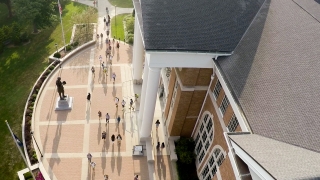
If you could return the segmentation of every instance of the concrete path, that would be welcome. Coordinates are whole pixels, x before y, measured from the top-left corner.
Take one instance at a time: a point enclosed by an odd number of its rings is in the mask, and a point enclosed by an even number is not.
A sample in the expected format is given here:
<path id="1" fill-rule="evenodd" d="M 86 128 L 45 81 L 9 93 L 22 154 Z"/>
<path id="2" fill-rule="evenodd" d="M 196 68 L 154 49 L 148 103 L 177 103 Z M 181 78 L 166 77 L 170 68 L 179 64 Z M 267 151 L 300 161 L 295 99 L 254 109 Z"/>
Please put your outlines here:
<path id="1" fill-rule="evenodd" d="M 132 79 L 132 71 L 131 67 L 132 59 L 132 46 L 121 42 L 119 49 L 115 48 L 111 42 L 113 59 L 112 65 L 108 65 L 108 71 L 104 73 L 99 60 L 99 54 L 103 57 L 102 61 L 106 64 L 105 50 L 107 46 L 104 41 L 98 40 L 96 44 L 80 52 L 62 64 L 61 68 L 51 76 L 40 96 L 35 113 L 33 128 L 35 137 L 44 156 L 41 160 L 48 176 L 53 180 L 79 179 L 84 180 L 102 180 L 104 174 L 109 175 L 109 179 L 114 180 L 132 180 L 134 175 L 139 175 L 140 180 L 158 179 L 163 180 L 168 180 L 172 179 L 171 163 L 167 147 L 159 151 L 155 149 L 154 145 L 155 163 L 148 163 L 146 154 L 143 156 L 132 156 L 132 149 L 134 145 L 140 145 L 138 123 L 136 118 L 139 111 L 139 100 L 133 104 L 134 110 L 129 109 L 129 102 L 131 98 L 134 99 L 134 93 L 141 93 L 141 85 L 134 85 Z M 65 93 L 74 98 L 74 102 L 72 110 L 62 111 L 55 111 L 56 101 L 59 95 L 56 91 L 55 82 L 58 76 L 68 83 L 65 86 Z M 161 117 L 160 103 L 158 101 L 156 109 L 154 123 L 157 118 L 161 120 L 161 125 L 157 131 L 154 126 L 152 132 L 153 142 L 154 144 L 158 141 L 167 143 L 163 130 L 163 124 Z M 108 1 L 99 0 L 98 5 L 99 15 L 98 28 L 99 35 L 102 31 L 106 38 L 105 29 L 106 27 L 103 20 L 106 5 L 108 5 L 110 13 L 114 12 Z M 116 137 L 119 133 L 122 137 L 121 144 L 111 142 L 110 137 L 113 133 Z M 126 105 L 123 109 L 120 103 L 117 109 L 114 102 L 115 97 L 126 101 Z M 86 156 L 89 152 L 93 155 L 92 161 L 96 163 L 94 170 L 90 165 Z M 127 12 L 131 13 L 132 9 L 117 9 L 117 13 Z M 110 122 L 106 124 L 105 117 L 105 113 L 109 113 L 111 117 Z M 103 140 L 100 136 L 104 130 L 107 134 L 107 139 Z M 91 102 L 86 99 L 89 91 L 91 94 Z M 112 77 L 112 73 L 116 73 L 116 79 L 114 83 Z M 98 118 L 98 111 L 102 111 L 102 119 Z M 84 1 L 77 1 L 88 5 L 91 1 Z M 119 115 L 121 119 L 119 124 L 115 121 Z M 91 67 L 95 67 L 95 73 L 91 73 Z"/>

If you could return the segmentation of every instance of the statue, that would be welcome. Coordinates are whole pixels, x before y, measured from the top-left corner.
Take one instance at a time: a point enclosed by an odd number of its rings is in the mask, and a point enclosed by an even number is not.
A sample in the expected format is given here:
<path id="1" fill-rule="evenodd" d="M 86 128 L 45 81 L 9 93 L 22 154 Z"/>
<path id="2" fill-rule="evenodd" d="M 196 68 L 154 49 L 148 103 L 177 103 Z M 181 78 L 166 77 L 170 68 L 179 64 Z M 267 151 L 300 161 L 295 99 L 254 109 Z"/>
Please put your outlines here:
<path id="1" fill-rule="evenodd" d="M 65 97 L 64 93 L 64 89 L 63 85 L 67 84 L 66 83 L 65 81 L 61 82 L 61 77 L 58 77 L 56 81 L 57 90 L 59 94 L 60 98 L 60 100 L 65 100 L 66 95 Z"/>

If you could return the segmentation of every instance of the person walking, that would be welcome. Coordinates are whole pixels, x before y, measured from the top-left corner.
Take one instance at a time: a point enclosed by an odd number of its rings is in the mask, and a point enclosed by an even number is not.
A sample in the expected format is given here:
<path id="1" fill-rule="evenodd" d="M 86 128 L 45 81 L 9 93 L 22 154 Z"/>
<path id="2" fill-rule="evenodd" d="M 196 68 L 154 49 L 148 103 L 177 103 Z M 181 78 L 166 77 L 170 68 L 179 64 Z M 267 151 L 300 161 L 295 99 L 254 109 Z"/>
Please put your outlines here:
<path id="1" fill-rule="evenodd" d="M 103 70 L 104 70 L 105 66 L 103 61 L 101 65 Z"/>
<path id="2" fill-rule="evenodd" d="M 115 97 L 115 104 L 118 109 L 119 98 L 117 97 Z"/>
<path id="3" fill-rule="evenodd" d="M 105 16 L 103 21 L 106 22 L 106 19 Z"/>
<path id="4" fill-rule="evenodd" d="M 162 142 L 161 147 L 162 149 L 165 148 L 165 144 L 166 143 Z"/>
<path id="5" fill-rule="evenodd" d="M 103 39 L 103 34 L 102 33 L 100 34 L 101 40 L 102 42 Z"/>
<path id="6" fill-rule="evenodd" d="M 92 157 L 91 153 L 88 153 L 87 156 L 89 162 L 91 162 Z"/>
<path id="7" fill-rule="evenodd" d="M 113 57 L 110 53 L 109 57 L 110 65 L 112 65 L 112 59 Z M 110 46 L 109 46 L 110 48 L 112 47 Z"/>
<path id="8" fill-rule="evenodd" d="M 109 121 L 110 117 L 108 113 L 106 115 L 106 124 L 110 122 Z"/>
<path id="9" fill-rule="evenodd" d="M 117 42 L 117 46 L 116 44 L 117 49 L 119 49 L 120 45 L 118 40 Z"/>
<path id="10" fill-rule="evenodd" d="M 134 178 L 134 180 L 139 180 L 138 177 L 138 176 L 137 174 Z"/>
<path id="11" fill-rule="evenodd" d="M 102 139 L 105 140 L 106 138 L 106 132 L 104 130 L 102 133 Z"/>
<path id="12" fill-rule="evenodd" d="M 122 138 L 120 134 L 118 134 L 117 138 L 116 138 L 118 142 L 118 145 L 121 145 L 121 142 Z"/>
<path id="13" fill-rule="evenodd" d="M 139 96 L 138 94 L 135 94 L 135 102 L 138 100 Z"/>
<path id="14" fill-rule="evenodd" d="M 95 162 L 91 162 L 90 164 L 93 169 L 94 171 L 95 169 L 96 163 Z"/>
<path id="15" fill-rule="evenodd" d="M 108 175 L 104 175 L 104 180 L 108 180 Z"/>
<path id="16" fill-rule="evenodd" d="M 113 144 L 115 140 L 115 135 L 113 134 L 112 133 L 111 140 Z"/>
<path id="17" fill-rule="evenodd" d="M 126 102 L 123 100 L 122 99 L 122 104 L 121 102 L 123 109 L 125 106 Z"/>
<path id="18" fill-rule="evenodd" d="M 134 110 L 132 106 L 133 106 L 133 101 L 134 100 L 130 99 L 130 105 L 129 109 L 130 109 Z"/>
<path id="19" fill-rule="evenodd" d="M 99 58 L 100 64 L 102 64 L 102 55 L 100 55 Z"/>
<path id="20" fill-rule="evenodd" d="M 102 114 L 100 110 L 98 112 L 99 121 L 101 118 Z"/>
<path id="21" fill-rule="evenodd" d="M 93 76 L 94 78 L 95 76 L 95 69 L 93 65 L 91 69 Z"/>
<path id="22" fill-rule="evenodd" d="M 91 104 L 91 100 L 90 102 L 91 98 L 91 94 L 89 93 L 88 92 L 87 99 Z"/>
<path id="23" fill-rule="evenodd" d="M 156 130 L 158 130 L 158 128 L 160 124 L 160 123 L 159 119 L 158 119 L 155 124 L 156 124 Z"/>
<path id="24" fill-rule="evenodd" d="M 113 83 L 115 83 L 116 75 L 114 71 L 112 75 L 113 81 Z"/>
<path id="25" fill-rule="evenodd" d="M 158 142 L 156 148 L 159 152 L 160 149 L 160 142 Z"/>
<path id="26" fill-rule="evenodd" d="M 121 119 L 119 115 L 117 118 L 117 122 L 119 126 L 119 124 Z"/>

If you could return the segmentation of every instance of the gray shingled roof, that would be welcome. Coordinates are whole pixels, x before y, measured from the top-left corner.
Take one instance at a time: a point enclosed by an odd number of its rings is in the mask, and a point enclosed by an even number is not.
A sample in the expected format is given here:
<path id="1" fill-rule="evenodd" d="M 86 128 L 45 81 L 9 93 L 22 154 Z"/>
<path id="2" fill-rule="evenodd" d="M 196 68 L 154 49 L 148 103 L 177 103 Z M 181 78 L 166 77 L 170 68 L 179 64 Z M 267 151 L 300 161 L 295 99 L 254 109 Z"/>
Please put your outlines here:
<path id="1" fill-rule="evenodd" d="M 217 62 L 241 106 L 253 132 L 271 138 L 315 151 L 320 152 L 320 59 L 320 24 L 318 20 L 313 17 L 304 9 L 291 0 L 268 0 L 263 6 L 263 8 L 235 50 L 233 55 L 227 58 L 220 58 Z M 304 1 L 304 3 L 310 3 L 317 6 L 320 13 L 320 5 L 313 0 L 308 1 Z"/>
<path id="2" fill-rule="evenodd" d="M 307 150 L 285 143 L 253 134 L 249 134 L 245 135 L 228 135 L 232 140 L 245 151 L 261 166 L 274 177 L 278 180 L 312 180 L 320 179 L 320 154 L 312 151 Z"/>
<path id="3" fill-rule="evenodd" d="M 264 0 L 203 0 L 199 1 L 191 0 L 177 1 L 155 0 L 141 0 L 141 4 L 143 23 L 143 27 L 145 47 L 146 50 L 203 51 L 224 52 L 232 52 L 237 45 L 250 24 L 259 10 Z"/>

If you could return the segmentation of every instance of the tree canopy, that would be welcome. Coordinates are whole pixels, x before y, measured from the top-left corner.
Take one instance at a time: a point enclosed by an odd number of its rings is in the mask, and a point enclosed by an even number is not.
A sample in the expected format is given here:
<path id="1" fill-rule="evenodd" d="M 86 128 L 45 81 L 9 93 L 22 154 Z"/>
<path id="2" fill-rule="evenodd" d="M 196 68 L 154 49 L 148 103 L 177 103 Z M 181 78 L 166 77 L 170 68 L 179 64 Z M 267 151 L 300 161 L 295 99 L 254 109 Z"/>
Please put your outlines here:
<path id="1" fill-rule="evenodd" d="M 56 0 L 13 0 L 13 4 L 15 12 L 15 15 L 18 16 L 19 20 L 23 21 L 24 22 L 29 22 L 33 24 L 33 25 L 34 32 L 38 32 L 38 28 L 43 28 L 47 26 L 51 26 L 52 24 L 56 19 L 55 13 L 54 10 L 54 4 L 56 4 Z"/>

